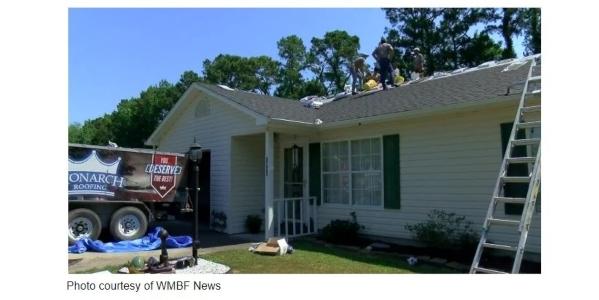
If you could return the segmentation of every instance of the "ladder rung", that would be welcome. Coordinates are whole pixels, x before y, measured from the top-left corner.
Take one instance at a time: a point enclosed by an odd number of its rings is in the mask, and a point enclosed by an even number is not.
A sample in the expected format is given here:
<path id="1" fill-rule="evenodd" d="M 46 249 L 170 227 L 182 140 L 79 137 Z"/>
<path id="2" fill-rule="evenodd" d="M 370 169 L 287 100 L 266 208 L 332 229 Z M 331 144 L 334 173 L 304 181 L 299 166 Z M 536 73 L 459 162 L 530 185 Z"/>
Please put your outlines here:
<path id="1" fill-rule="evenodd" d="M 532 122 L 528 122 L 518 123 L 517 126 L 518 129 L 526 128 L 530 128 L 541 127 L 541 121 L 530 121 Z"/>
<path id="2" fill-rule="evenodd" d="M 502 176 L 501 178 L 504 183 L 527 183 L 530 181 L 530 177 L 528 176 Z"/>
<path id="3" fill-rule="evenodd" d="M 532 76 L 529 78 L 528 79 L 529 82 L 534 81 L 539 81 L 541 80 L 541 76 Z"/>
<path id="4" fill-rule="evenodd" d="M 474 270 L 481 273 L 494 274 L 508 274 L 508 273 L 501 271 L 490 269 L 478 267 L 477 266 Z"/>
<path id="5" fill-rule="evenodd" d="M 524 204 L 525 202 L 525 198 L 521 198 L 503 197 L 495 197 L 496 202 L 510 203 L 519 204 Z"/>
<path id="6" fill-rule="evenodd" d="M 536 159 L 535 157 L 515 157 L 511 158 L 507 158 L 507 162 L 512 164 L 525 163 L 534 163 Z"/>
<path id="7" fill-rule="evenodd" d="M 509 225 L 516 225 L 516 226 L 520 224 L 520 221 L 516 220 L 500 219 L 491 218 L 487 220 L 489 221 L 489 222 L 494 224 Z"/>
<path id="8" fill-rule="evenodd" d="M 540 138 L 532 138 L 530 139 L 522 139 L 512 140 L 512 144 L 513 146 L 528 145 L 532 145 L 540 143 Z"/>
<path id="9" fill-rule="evenodd" d="M 498 249 L 500 250 L 515 251 L 517 250 L 517 247 L 513 247 L 513 246 L 497 244 L 489 243 L 484 243 L 483 246 L 487 248 Z"/>
<path id="10" fill-rule="evenodd" d="M 521 111 L 524 113 L 532 112 L 536 112 L 541 111 L 541 105 L 534 105 L 536 106 L 532 106 L 522 107 Z"/>
<path id="11" fill-rule="evenodd" d="M 530 92 L 528 92 L 524 95 L 529 96 L 536 96 L 541 94 L 541 90 L 539 89 L 535 90 L 534 90 Z"/>

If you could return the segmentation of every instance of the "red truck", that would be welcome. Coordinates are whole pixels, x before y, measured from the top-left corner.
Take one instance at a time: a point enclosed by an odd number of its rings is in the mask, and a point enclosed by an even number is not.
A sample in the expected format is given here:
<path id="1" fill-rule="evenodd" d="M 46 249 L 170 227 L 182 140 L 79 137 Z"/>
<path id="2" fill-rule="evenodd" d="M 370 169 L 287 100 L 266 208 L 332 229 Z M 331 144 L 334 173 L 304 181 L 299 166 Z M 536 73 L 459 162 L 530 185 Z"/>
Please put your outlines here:
<path id="1" fill-rule="evenodd" d="M 185 187 L 187 180 L 186 170 L 187 158 L 183 154 L 153 151 L 153 150 L 77 144 L 69 144 L 68 156 L 69 160 L 68 180 L 69 202 L 68 230 L 69 244 L 80 238 L 87 237 L 95 240 L 99 237 L 103 229 L 107 229 L 115 240 L 130 240 L 139 238 L 145 235 L 149 224 L 153 220 L 165 218 L 169 215 L 176 215 L 183 211 L 190 211 L 190 201 Z"/>

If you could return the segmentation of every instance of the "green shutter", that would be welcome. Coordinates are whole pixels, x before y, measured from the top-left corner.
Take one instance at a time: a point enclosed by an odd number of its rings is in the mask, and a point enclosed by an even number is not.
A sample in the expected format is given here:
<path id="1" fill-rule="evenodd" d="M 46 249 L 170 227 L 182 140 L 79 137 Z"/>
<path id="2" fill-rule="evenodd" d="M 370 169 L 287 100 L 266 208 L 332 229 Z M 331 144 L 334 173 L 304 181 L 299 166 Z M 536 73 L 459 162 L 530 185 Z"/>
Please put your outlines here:
<path id="1" fill-rule="evenodd" d="M 525 198 L 528 190 L 528 183 L 509 183 L 504 185 L 504 195 L 507 197 L 520 197 Z M 513 123 L 503 123 L 501 126 L 502 156 L 504 155 L 508 145 L 509 139 L 513 125 Z M 509 166 L 507 172 L 507 176 L 528 176 L 528 166 L 525 164 L 515 164 Z M 505 203 L 504 206 L 505 214 L 510 215 L 521 215 L 523 210 L 523 204 Z M 526 156 L 527 151 L 525 146 L 517 146 L 512 149 L 512 157 L 521 157 Z M 519 139 L 525 138 L 525 131 L 522 129 L 517 132 L 516 138 Z"/>
<path id="2" fill-rule="evenodd" d="M 400 152 L 399 143 L 400 139 L 399 135 L 388 135 L 383 137 L 383 160 L 384 182 L 384 209 L 400 209 L 400 158 Z"/>
<path id="3" fill-rule="evenodd" d="M 309 146 L 309 191 L 310 197 L 316 197 L 317 205 L 320 205 L 321 201 L 321 168 L 320 147 L 320 143 L 310 143 Z"/>

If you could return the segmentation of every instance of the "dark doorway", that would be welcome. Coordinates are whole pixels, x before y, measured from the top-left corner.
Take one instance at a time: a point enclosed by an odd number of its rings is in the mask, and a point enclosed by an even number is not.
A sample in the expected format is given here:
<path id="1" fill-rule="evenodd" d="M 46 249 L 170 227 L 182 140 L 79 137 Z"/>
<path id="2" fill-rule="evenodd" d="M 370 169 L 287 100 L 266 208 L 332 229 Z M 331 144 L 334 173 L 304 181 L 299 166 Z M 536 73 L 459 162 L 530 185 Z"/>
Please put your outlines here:
<path id="1" fill-rule="evenodd" d="M 200 189 L 199 196 L 199 212 L 198 212 L 200 224 L 209 224 L 210 220 L 210 177 L 211 159 L 211 155 L 210 151 L 202 151 L 202 158 L 199 164 L 199 183 L 198 185 Z"/>

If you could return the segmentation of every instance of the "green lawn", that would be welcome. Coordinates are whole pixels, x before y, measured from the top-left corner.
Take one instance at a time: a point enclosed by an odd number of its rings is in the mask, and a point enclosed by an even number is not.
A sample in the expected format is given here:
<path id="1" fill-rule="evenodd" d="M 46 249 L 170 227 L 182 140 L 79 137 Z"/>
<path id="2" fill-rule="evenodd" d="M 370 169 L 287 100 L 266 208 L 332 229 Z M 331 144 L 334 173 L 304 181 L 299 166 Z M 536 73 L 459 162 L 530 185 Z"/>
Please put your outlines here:
<path id="1" fill-rule="evenodd" d="M 320 273 L 457 273 L 453 269 L 420 263 L 415 266 L 409 266 L 405 259 L 394 254 L 366 252 L 341 248 L 333 246 L 327 246 L 307 240 L 299 240 L 291 243 L 296 251 L 292 254 L 283 256 L 268 256 L 256 254 L 244 249 L 224 251 L 203 255 L 204 259 L 224 264 L 232 268 L 232 273 L 299 273 L 303 274 Z"/>

